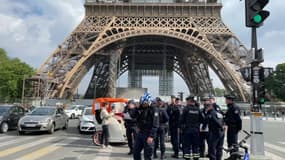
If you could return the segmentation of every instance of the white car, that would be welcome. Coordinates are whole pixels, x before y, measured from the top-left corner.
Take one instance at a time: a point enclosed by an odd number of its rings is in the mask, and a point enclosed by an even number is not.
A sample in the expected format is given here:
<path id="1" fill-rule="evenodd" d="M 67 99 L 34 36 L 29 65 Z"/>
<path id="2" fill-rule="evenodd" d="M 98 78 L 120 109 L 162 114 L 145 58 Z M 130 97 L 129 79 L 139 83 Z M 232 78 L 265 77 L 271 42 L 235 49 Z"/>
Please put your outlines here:
<path id="1" fill-rule="evenodd" d="M 86 109 L 86 106 L 82 105 L 74 105 L 65 109 L 65 113 L 69 116 L 68 117 L 72 119 L 77 118 L 82 115 L 82 113 L 85 107 Z"/>
<path id="2" fill-rule="evenodd" d="M 83 112 L 82 117 L 78 120 L 80 121 L 79 124 L 79 131 L 80 133 L 87 132 L 92 132 L 92 133 L 96 131 L 101 130 L 101 125 L 97 123 L 96 118 L 95 120 L 95 116 L 92 112 L 92 107 L 87 107 L 89 108 L 85 108 Z"/>

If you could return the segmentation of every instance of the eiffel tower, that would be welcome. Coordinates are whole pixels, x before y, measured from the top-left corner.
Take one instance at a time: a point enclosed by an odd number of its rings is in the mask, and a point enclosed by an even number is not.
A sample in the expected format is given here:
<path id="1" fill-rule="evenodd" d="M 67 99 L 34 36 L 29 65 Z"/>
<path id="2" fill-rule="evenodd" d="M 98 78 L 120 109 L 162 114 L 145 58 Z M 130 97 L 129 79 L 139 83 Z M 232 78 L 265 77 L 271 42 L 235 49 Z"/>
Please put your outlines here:
<path id="1" fill-rule="evenodd" d="M 84 5 L 85 9 L 85 17 L 81 22 L 63 42 L 47 59 L 37 70 L 37 75 L 29 79 L 31 86 L 29 92 L 31 97 L 65 98 L 76 93 L 77 87 L 89 70 L 94 67 L 93 77 L 84 98 L 103 97 L 114 97 L 116 92 L 116 82 L 119 77 L 128 72 L 128 87 L 142 87 L 142 76 L 159 76 L 159 91 L 161 95 L 170 95 L 173 90 L 173 72 L 177 73 L 185 82 L 191 93 L 201 95 L 205 93 L 213 93 L 213 87 L 209 72 L 209 67 L 218 75 L 227 92 L 235 92 L 240 100 L 245 101 L 249 99 L 248 87 L 242 77 L 239 70 L 247 64 L 247 55 L 248 51 L 235 35 L 223 22 L 221 18 L 221 12 L 222 4 L 214 0 L 210 1 L 202 0 L 175 1 L 171 0 L 151 1 L 134 0 L 130 1 L 104 1 L 86 0 Z"/>

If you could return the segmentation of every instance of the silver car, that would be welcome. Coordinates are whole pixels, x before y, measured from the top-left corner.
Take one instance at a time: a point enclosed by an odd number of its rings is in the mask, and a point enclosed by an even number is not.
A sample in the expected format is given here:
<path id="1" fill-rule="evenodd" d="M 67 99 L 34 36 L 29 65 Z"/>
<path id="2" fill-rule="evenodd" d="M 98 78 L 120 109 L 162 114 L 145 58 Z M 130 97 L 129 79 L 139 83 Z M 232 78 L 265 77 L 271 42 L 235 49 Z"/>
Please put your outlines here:
<path id="1" fill-rule="evenodd" d="M 25 116 L 20 119 L 18 123 L 18 132 L 20 135 L 25 133 L 26 132 L 48 131 L 50 134 L 54 133 L 55 128 L 56 129 L 67 129 L 68 127 L 68 121 L 69 119 L 62 108 L 53 107 L 47 106 L 41 106 L 43 107 L 38 107 L 36 108 Z"/>

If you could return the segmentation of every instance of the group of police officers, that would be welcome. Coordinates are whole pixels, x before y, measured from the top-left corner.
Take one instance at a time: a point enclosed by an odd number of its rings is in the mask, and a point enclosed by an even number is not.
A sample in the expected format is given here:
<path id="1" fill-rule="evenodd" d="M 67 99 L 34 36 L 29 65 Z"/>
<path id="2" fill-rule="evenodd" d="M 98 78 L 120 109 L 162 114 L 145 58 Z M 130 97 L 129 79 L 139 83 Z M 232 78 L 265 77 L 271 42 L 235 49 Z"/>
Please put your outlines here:
<path id="1" fill-rule="evenodd" d="M 236 96 L 230 95 L 225 96 L 226 102 L 228 108 L 225 114 L 215 102 L 215 98 L 212 96 L 206 96 L 202 98 L 203 106 L 200 107 L 193 95 L 186 98 L 186 106 L 181 105 L 180 99 L 173 96 L 171 96 L 171 104 L 164 103 L 158 96 L 153 102 L 151 99 L 151 95 L 147 93 L 141 97 L 139 104 L 137 104 L 132 100 L 129 101 L 123 114 L 128 114 L 125 119 L 126 133 L 130 150 L 129 155 L 133 155 L 133 160 L 141 160 L 141 153 L 144 149 L 144 159 L 147 160 L 158 158 L 157 153 L 157 149 L 160 148 L 160 159 L 166 159 L 165 152 L 165 138 L 168 131 L 171 139 L 172 148 L 174 153 L 171 157 L 177 159 L 179 158 L 179 152 L 181 149 L 185 160 L 192 159 L 197 160 L 201 157 L 209 157 L 210 160 L 221 160 L 222 158 L 223 147 L 225 131 L 227 132 L 227 143 L 229 148 L 233 147 L 237 143 L 238 137 L 238 133 L 242 127 L 242 121 L 240 117 L 240 109 L 234 102 Z M 205 154 L 205 142 L 207 142 L 208 148 L 208 155 Z"/>

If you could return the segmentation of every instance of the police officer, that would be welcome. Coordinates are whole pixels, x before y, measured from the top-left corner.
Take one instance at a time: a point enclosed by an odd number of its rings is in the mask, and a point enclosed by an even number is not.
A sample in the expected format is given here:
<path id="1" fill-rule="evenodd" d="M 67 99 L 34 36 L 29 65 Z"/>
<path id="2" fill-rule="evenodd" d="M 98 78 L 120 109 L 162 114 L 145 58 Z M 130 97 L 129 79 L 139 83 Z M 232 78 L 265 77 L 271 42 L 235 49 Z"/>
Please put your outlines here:
<path id="1" fill-rule="evenodd" d="M 157 132 L 157 136 L 155 140 L 154 155 L 154 156 L 152 157 L 157 158 L 157 153 L 156 153 L 159 143 L 160 145 L 161 156 L 160 159 L 166 159 L 165 152 L 165 137 L 167 126 L 167 125 L 169 118 L 168 114 L 167 114 L 165 106 L 161 99 L 158 96 L 156 99 L 156 104 L 158 108 L 159 112 L 159 127 Z"/>
<path id="2" fill-rule="evenodd" d="M 191 159 L 191 151 L 189 150 L 192 150 L 193 160 L 198 160 L 199 158 L 199 146 L 200 142 L 199 137 L 199 128 L 202 121 L 202 119 L 199 107 L 195 106 L 196 101 L 194 100 L 194 96 L 190 96 L 186 98 L 187 104 L 187 105 L 183 110 L 181 117 L 180 124 L 180 128 L 182 129 L 183 137 L 183 158 L 187 160 Z"/>
<path id="3" fill-rule="evenodd" d="M 219 105 L 216 103 L 214 95 L 210 95 L 209 98 L 210 103 L 212 104 L 215 110 L 223 114 L 224 116 L 224 114 Z"/>
<path id="4" fill-rule="evenodd" d="M 205 143 L 209 144 L 208 139 L 209 131 L 207 119 L 207 110 L 210 103 L 209 101 L 209 97 L 207 96 L 206 95 L 203 99 L 203 108 L 201 110 L 202 119 L 202 123 L 200 125 L 200 157 L 206 157 L 205 150 L 206 147 Z"/>
<path id="5" fill-rule="evenodd" d="M 228 110 L 227 111 L 225 115 L 225 122 L 227 126 L 227 143 L 229 148 L 233 147 L 233 144 L 237 144 L 238 137 L 238 133 L 242 128 L 242 121 L 240 115 L 240 109 L 234 102 L 234 101 L 236 97 L 233 95 L 226 95 L 225 98 L 226 98 L 226 102 Z"/>
<path id="6" fill-rule="evenodd" d="M 180 102 L 179 104 L 180 99 L 175 97 L 176 96 L 171 96 L 171 104 L 168 106 L 167 111 L 167 112 L 169 116 L 169 127 L 171 142 L 174 153 L 171 157 L 174 158 L 179 158 L 179 139 L 179 124 L 181 111 L 181 107 Z"/>
<path id="7" fill-rule="evenodd" d="M 130 110 L 135 108 L 135 102 L 133 100 L 129 100 L 126 107 L 124 111 L 124 122 L 126 130 L 126 134 L 128 143 L 129 151 L 128 155 L 134 154 L 133 153 L 134 140 L 136 137 L 137 128 L 136 125 L 136 119 L 130 117 L 130 113 L 129 115 Z"/>
<path id="8" fill-rule="evenodd" d="M 154 140 L 156 137 L 157 130 L 159 126 L 159 113 L 156 107 L 153 107 L 149 104 L 151 104 L 151 95 L 147 93 L 145 93 L 140 99 L 140 105 L 138 108 L 130 110 L 130 114 L 132 118 L 136 118 L 137 119 L 137 123 L 138 131 L 135 141 L 134 150 L 133 156 L 134 160 L 141 160 L 141 151 L 144 150 L 144 160 L 151 160 L 152 158 L 154 144 Z"/>
<path id="9" fill-rule="evenodd" d="M 223 116 L 221 112 L 216 110 L 214 107 L 214 105 L 210 103 L 209 98 L 206 103 L 207 118 L 209 129 L 208 149 L 209 159 L 212 160 L 221 160 L 222 158 L 224 138 L 224 125 Z"/>

